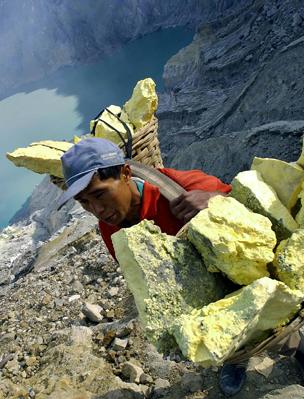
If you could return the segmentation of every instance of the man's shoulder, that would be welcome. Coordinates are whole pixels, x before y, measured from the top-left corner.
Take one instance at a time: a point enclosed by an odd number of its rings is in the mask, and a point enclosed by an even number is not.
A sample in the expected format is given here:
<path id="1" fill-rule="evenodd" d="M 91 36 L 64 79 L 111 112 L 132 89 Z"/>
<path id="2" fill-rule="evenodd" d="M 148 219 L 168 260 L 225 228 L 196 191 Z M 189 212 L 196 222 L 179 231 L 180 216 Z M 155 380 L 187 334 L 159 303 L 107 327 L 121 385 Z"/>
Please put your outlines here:
<path id="1" fill-rule="evenodd" d="M 231 186 L 224 183 L 219 179 L 215 176 L 209 175 L 202 171 L 197 169 L 189 170 L 178 170 L 171 168 L 160 168 L 159 171 L 167 176 L 183 187 L 187 191 L 193 190 L 216 191 L 228 192 L 231 190 Z"/>

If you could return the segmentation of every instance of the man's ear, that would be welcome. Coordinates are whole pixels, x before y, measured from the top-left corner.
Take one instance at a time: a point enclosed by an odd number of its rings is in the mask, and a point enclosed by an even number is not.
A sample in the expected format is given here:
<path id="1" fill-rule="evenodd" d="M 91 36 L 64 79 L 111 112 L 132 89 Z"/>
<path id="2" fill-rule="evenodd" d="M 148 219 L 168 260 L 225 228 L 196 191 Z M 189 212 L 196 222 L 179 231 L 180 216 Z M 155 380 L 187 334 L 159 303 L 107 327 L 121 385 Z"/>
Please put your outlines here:
<path id="1" fill-rule="evenodd" d="M 130 165 L 126 164 L 122 166 L 121 173 L 121 178 L 126 181 L 129 181 L 131 178 L 131 170 Z"/>

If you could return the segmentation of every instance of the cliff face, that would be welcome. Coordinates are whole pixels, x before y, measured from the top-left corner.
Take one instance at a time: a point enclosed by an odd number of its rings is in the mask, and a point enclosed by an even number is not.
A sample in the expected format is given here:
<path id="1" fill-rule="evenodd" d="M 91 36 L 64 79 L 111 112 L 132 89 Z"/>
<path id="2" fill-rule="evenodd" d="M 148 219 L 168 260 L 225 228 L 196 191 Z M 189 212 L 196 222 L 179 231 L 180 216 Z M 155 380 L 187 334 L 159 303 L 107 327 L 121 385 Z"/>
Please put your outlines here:
<path id="1" fill-rule="evenodd" d="M 11 90 L 21 84 L 38 79 L 58 69 L 59 67 L 79 63 L 93 62 L 124 43 L 161 28 L 190 24 L 195 27 L 202 21 L 207 21 L 215 18 L 223 12 L 228 13 L 235 8 L 239 7 L 248 0 L 209 0 L 203 2 L 199 0 L 123 0 L 91 0 L 87 1 L 79 0 L 55 0 L 50 2 L 43 0 L 2 0 L 0 6 L 0 36 L 1 40 L 0 51 L 0 97 L 4 97 Z"/>
<path id="2" fill-rule="evenodd" d="M 304 53 L 304 43 L 303 28 L 304 9 L 302 1 L 251 1 L 232 14 L 201 25 L 192 44 L 170 59 L 165 67 L 164 76 L 167 92 L 161 96 L 159 112 L 161 145 L 166 162 L 174 166 L 186 168 L 207 165 L 208 172 L 215 173 L 229 181 L 236 172 L 249 167 L 253 154 L 259 152 L 260 156 L 274 156 L 290 161 L 297 159 L 300 146 L 298 140 L 291 143 L 288 151 L 284 142 L 285 150 L 282 158 L 282 147 L 281 136 L 290 122 L 303 119 L 303 106 L 304 84 L 302 77 L 302 69 Z M 278 121 L 286 121 L 276 125 L 277 134 L 263 135 L 264 144 L 258 148 L 261 138 L 258 134 L 255 141 L 249 142 L 250 129 Z M 220 161 L 221 168 L 214 160 L 226 159 L 234 155 L 234 167 L 230 169 Z M 292 123 L 287 129 L 291 133 L 293 129 Z M 179 150 L 183 148 L 182 159 Z M 279 125 L 284 125 L 284 129 L 280 130 Z M 233 136 L 226 135 L 235 132 Z M 294 144 L 299 150 L 295 151 Z M 298 139 L 302 136 L 299 132 Z"/>

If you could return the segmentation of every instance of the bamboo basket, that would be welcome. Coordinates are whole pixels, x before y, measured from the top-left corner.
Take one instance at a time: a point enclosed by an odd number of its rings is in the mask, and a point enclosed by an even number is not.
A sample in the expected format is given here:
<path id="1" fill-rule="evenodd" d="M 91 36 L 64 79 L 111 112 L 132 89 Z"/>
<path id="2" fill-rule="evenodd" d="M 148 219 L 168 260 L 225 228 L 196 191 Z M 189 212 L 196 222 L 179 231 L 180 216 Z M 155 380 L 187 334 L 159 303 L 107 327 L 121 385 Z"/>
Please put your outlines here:
<path id="1" fill-rule="evenodd" d="M 163 163 L 159 143 L 157 129 L 158 131 L 158 119 L 154 116 L 150 122 L 136 132 L 132 137 L 132 159 L 145 165 L 150 166 L 156 168 L 163 168 Z M 124 146 L 122 142 L 118 146 L 124 150 Z"/>

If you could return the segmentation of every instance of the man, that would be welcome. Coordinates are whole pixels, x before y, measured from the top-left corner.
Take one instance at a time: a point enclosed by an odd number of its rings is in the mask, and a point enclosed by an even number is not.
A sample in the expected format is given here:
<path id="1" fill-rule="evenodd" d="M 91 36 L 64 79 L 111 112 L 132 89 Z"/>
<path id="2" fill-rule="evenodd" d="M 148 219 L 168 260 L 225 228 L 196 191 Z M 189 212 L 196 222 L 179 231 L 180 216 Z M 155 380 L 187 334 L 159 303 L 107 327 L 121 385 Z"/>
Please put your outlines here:
<path id="1" fill-rule="evenodd" d="M 84 209 L 96 216 L 99 222 L 99 229 L 105 243 L 114 259 L 115 255 L 111 239 L 112 234 L 122 228 L 134 225 L 144 219 L 153 220 L 166 234 L 175 235 L 181 227 L 200 211 L 208 206 L 208 200 L 215 195 L 230 193 L 231 186 L 223 183 L 218 178 L 206 174 L 199 170 L 181 171 L 167 168 L 159 169 L 161 173 L 172 179 L 185 189 L 186 193 L 181 195 L 170 203 L 160 192 L 159 188 L 147 182 L 132 177 L 131 169 L 118 146 L 107 140 L 98 138 L 91 138 L 81 141 L 68 150 L 61 158 L 63 172 L 67 189 L 59 200 L 59 209 L 71 198 L 76 199 Z M 245 369 L 228 365 L 223 367 L 220 379 L 220 386 L 223 391 L 229 394 L 239 391 L 245 379 Z"/>
<path id="2" fill-rule="evenodd" d="M 90 138 L 77 143 L 62 156 L 62 167 L 67 189 L 59 200 L 59 208 L 65 204 L 69 199 L 74 198 L 79 201 L 83 208 L 97 217 L 101 234 L 111 254 L 115 257 L 111 239 L 111 235 L 123 227 L 131 226 L 144 219 L 152 220 L 160 227 L 163 232 L 174 235 L 178 232 L 183 225 L 202 209 L 206 208 L 211 197 L 216 195 L 229 193 L 231 187 L 223 183 L 214 176 L 210 176 L 198 170 L 186 171 L 181 171 L 165 168 L 158 170 L 182 186 L 187 192 L 170 203 L 160 194 L 159 188 L 151 184 L 132 177 L 131 169 L 118 146 L 108 140 L 97 138 Z"/>

